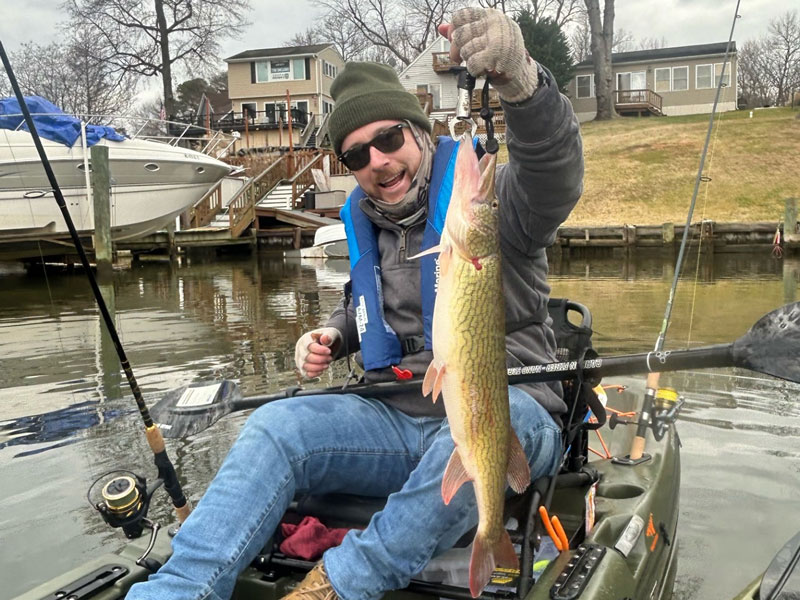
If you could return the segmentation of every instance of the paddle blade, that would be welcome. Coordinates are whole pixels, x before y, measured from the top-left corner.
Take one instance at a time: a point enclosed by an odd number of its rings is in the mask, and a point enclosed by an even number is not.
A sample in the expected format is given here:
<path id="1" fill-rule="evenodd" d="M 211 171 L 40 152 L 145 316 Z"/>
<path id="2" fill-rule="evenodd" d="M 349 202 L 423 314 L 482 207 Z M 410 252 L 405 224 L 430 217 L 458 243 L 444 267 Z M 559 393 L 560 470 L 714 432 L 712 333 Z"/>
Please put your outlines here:
<path id="1" fill-rule="evenodd" d="M 767 314 L 757 321 L 746 334 L 734 342 L 733 347 L 734 365 L 794 382 L 800 382 L 800 320 L 800 302 L 794 302 L 786 305 Z"/>
<path id="2" fill-rule="evenodd" d="M 181 438 L 202 431 L 233 410 L 233 404 L 241 395 L 235 382 L 227 380 L 215 384 L 183 387 L 169 392 L 150 409 L 151 417 L 159 426 L 165 438 Z"/>

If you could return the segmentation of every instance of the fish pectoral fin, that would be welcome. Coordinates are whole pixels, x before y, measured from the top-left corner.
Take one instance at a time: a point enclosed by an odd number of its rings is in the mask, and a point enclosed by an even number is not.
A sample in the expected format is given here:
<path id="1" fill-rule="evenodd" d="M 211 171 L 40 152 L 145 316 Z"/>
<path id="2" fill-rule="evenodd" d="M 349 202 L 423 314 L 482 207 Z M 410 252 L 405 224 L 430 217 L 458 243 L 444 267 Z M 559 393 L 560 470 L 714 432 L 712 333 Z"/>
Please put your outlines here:
<path id="1" fill-rule="evenodd" d="M 436 402 L 441 392 L 445 370 L 445 364 L 441 361 L 434 358 L 431 362 L 427 370 L 423 381 L 422 390 L 423 396 L 426 396 L 433 391 L 432 402 Z"/>
<path id="2" fill-rule="evenodd" d="M 437 245 L 418 253 L 408 258 L 408 260 L 412 260 L 420 258 L 428 255 L 441 253 L 442 249 L 441 245 Z"/>
<path id="3" fill-rule="evenodd" d="M 445 470 L 442 482 L 442 497 L 445 505 L 447 505 L 463 483 L 470 480 L 468 473 L 464 467 L 457 446 L 453 451 Z"/>
<path id="4" fill-rule="evenodd" d="M 511 429 L 509 439 L 508 467 L 507 474 L 507 480 L 512 489 L 519 494 L 523 493 L 530 483 L 530 468 L 523 448 L 515 432 Z"/>

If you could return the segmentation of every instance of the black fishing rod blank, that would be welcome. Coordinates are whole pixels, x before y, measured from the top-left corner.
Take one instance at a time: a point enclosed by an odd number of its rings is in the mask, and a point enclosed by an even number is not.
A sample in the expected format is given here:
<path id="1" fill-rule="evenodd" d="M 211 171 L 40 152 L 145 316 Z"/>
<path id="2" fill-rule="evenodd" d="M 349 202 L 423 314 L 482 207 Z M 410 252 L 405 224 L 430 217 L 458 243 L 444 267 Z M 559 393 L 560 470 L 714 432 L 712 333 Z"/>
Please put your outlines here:
<path id="1" fill-rule="evenodd" d="M 145 433 L 149 444 L 154 454 L 156 466 L 173 503 L 179 520 L 183 522 L 191 510 L 190 506 L 182 491 L 174 468 L 167 454 L 164 439 L 158 426 L 154 423 L 140 390 L 111 317 L 68 209 L 66 203 L 40 139 L 39 135 L 16 78 L 2 42 L 0 42 L 0 56 L 17 100 L 41 161 L 55 198 L 66 224 L 82 265 L 87 276 L 100 312 L 118 356 L 145 426 Z"/>

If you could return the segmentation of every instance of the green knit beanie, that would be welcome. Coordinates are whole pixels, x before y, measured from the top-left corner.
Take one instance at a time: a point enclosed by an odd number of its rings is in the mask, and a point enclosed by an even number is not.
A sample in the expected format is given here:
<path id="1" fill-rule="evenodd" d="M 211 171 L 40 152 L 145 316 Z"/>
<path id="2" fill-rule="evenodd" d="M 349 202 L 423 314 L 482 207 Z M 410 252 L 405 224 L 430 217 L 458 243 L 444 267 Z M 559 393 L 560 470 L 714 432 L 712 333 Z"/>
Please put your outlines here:
<path id="1" fill-rule="evenodd" d="M 328 120 L 329 134 L 336 154 L 340 155 L 342 144 L 346 136 L 360 127 L 379 120 L 407 120 L 430 132 L 431 125 L 416 96 L 406 91 L 401 84 L 395 71 L 388 66 L 370 62 L 348 62 L 331 85 L 331 94 L 335 103 L 335 107 Z"/>

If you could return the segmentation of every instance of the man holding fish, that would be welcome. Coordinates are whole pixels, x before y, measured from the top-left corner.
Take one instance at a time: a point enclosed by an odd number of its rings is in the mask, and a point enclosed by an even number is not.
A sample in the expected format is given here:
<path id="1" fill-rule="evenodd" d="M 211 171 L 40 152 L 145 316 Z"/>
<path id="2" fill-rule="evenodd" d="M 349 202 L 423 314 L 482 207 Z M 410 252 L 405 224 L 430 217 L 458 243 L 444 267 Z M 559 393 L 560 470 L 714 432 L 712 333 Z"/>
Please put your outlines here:
<path id="1" fill-rule="evenodd" d="M 415 96 L 405 91 L 393 69 L 372 63 L 347 63 L 330 89 L 336 103 L 328 122 L 333 149 L 359 182 L 342 211 L 350 251 L 352 299 L 343 301 L 323 327 L 305 334 L 296 344 L 296 362 L 303 375 L 316 378 L 347 350 L 359 350 L 368 383 L 425 376 L 423 391 L 366 398 L 344 393 L 292 398 L 270 403 L 254 411 L 206 494 L 173 541 L 174 556 L 147 583 L 134 585 L 127 598 L 229 598 L 238 575 L 268 540 L 295 494 L 341 492 L 389 498 L 364 530 L 351 530 L 338 547 L 332 548 L 288 598 L 295 600 L 364 600 L 380 598 L 385 591 L 403 588 L 434 556 L 446 550 L 477 524 L 468 582 L 473 597 L 480 594 L 496 566 L 516 567 L 517 559 L 501 519 L 505 494 L 523 491 L 532 480 L 555 472 L 560 464 L 560 416 L 566 411 L 559 384 L 545 383 L 508 387 L 504 368 L 554 361 L 555 337 L 546 322 L 548 293 L 546 249 L 582 193 L 583 150 L 576 118 L 549 73 L 527 55 L 518 26 L 506 15 L 492 9 L 469 8 L 458 11 L 439 31 L 451 40 L 451 59 L 462 62 L 474 77 L 487 75 L 502 99 L 507 126 L 508 164 L 496 168 L 494 155 L 482 159 L 482 172 L 471 140 L 430 139 L 430 124 Z"/>

